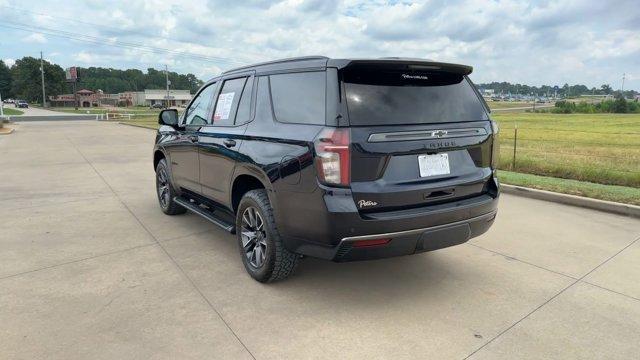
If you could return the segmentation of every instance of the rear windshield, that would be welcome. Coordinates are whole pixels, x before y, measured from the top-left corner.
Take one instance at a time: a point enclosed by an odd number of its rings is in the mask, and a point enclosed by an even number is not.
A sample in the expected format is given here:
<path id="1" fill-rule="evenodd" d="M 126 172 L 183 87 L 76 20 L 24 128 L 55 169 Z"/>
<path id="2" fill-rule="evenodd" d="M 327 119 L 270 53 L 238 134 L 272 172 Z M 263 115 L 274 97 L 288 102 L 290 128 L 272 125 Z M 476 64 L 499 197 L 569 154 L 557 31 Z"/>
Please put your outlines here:
<path id="1" fill-rule="evenodd" d="M 351 125 L 385 125 L 408 124 L 440 123 L 488 120 L 488 116 L 479 98 L 469 82 L 463 75 L 441 72 L 388 70 L 372 69 L 347 69 L 343 75 L 350 121 Z"/>

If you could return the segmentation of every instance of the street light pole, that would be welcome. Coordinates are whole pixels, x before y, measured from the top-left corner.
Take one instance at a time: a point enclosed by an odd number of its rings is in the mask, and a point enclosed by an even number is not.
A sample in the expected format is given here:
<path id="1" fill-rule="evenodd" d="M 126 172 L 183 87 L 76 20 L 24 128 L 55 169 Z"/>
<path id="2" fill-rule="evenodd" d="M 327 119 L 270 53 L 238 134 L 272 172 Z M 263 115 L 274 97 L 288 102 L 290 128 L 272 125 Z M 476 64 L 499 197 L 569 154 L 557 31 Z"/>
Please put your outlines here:
<path id="1" fill-rule="evenodd" d="M 41 77 L 42 89 L 42 94 L 43 98 L 42 102 L 43 108 L 46 107 L 46 100 L 45 89 L 44 78 L 43 59 L 43 55 L 41 50 L 40 55 L 41 55 L 40 62 Z"/>

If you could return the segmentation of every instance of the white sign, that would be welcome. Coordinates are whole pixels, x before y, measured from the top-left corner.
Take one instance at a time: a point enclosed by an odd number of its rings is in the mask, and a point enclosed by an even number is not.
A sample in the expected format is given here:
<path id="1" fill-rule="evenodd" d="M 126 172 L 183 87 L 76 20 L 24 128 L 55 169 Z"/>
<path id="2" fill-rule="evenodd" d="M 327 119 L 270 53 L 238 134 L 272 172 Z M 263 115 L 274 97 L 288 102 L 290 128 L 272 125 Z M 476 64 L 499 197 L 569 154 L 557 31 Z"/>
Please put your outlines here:
<path id="1" fill-rule="evenodd" d="M 224 93 L 219 95 L 214 115 L 214 122 L 220 120 L 225 120 L 229 118 L 230 114 L 231 107 L 234 99 L 235 92 L 228 93 Z"/>

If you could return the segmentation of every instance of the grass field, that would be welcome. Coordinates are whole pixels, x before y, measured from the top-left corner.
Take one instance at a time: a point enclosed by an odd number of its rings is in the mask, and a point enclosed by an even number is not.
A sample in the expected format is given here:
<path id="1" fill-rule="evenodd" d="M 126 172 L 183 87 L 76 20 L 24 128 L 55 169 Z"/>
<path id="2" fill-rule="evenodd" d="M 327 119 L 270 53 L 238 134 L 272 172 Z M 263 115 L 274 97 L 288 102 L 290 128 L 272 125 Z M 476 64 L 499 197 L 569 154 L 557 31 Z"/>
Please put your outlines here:
<path id="1" fill-rule="evenodd" d="M 497 175 L 502 183 L 568 194 L 588 197 L 597 199 L 637 205 L 640 205 L 640 188 L 611 185 L 606 185 L 588 182 L 527 174 L 513 172 L 500 170 Z"/>
<path id="2" fill-rule="evenodd" d="M 14 115 L 22 115 L 23 113 L 24 112 L 13 108 L 11 108 L 3 107 L 3 113 L 5 116 Z"/>
<path id="3" fill-rule="evenodd" d="M 556 114 L 513 113 L 491 115 L 500 125 L 500 157 L 499 168 L 512 171 L 611 185 L 640 187 L 640 114 Z M 513 165 L 514 134 L 518 126 L 515 169 Z"/>
<path id="4" fill-rule="evenodd" d="M 70 113 L 85 114 L 89 113 L 90 114 L 115 113 L 134 114 L 156 114 L 161 111 L 158 109 L 150 109 L 147 107 L 139 107 L 117 108 L 101 108 L 103 107 L 95 108 L 78 108 L 78 110 L 72 107 L 59 107 L 55 108 L 52 108 L 52 110 Z"/>

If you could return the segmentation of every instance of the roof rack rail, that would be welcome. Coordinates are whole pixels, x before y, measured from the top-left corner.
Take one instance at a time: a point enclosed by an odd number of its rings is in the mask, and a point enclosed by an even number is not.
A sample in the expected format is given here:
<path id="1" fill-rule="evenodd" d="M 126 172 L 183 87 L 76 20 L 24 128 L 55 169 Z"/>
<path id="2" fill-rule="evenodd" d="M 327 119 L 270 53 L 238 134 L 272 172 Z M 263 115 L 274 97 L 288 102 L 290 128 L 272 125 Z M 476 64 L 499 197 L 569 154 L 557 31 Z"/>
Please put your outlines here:
<path id="1" fill-rule="evenodd" d="M 326 60 L 329 58 L 325 56 L 305 56 L 301 57 L 294 57 L 271 61 L 254 64 L 249 65 L 231 69 L 221 73 L 225 74 L 237 71 L 256 67 L 260 66 L 276 64 L 290 62 L 310 60 Z"/>

